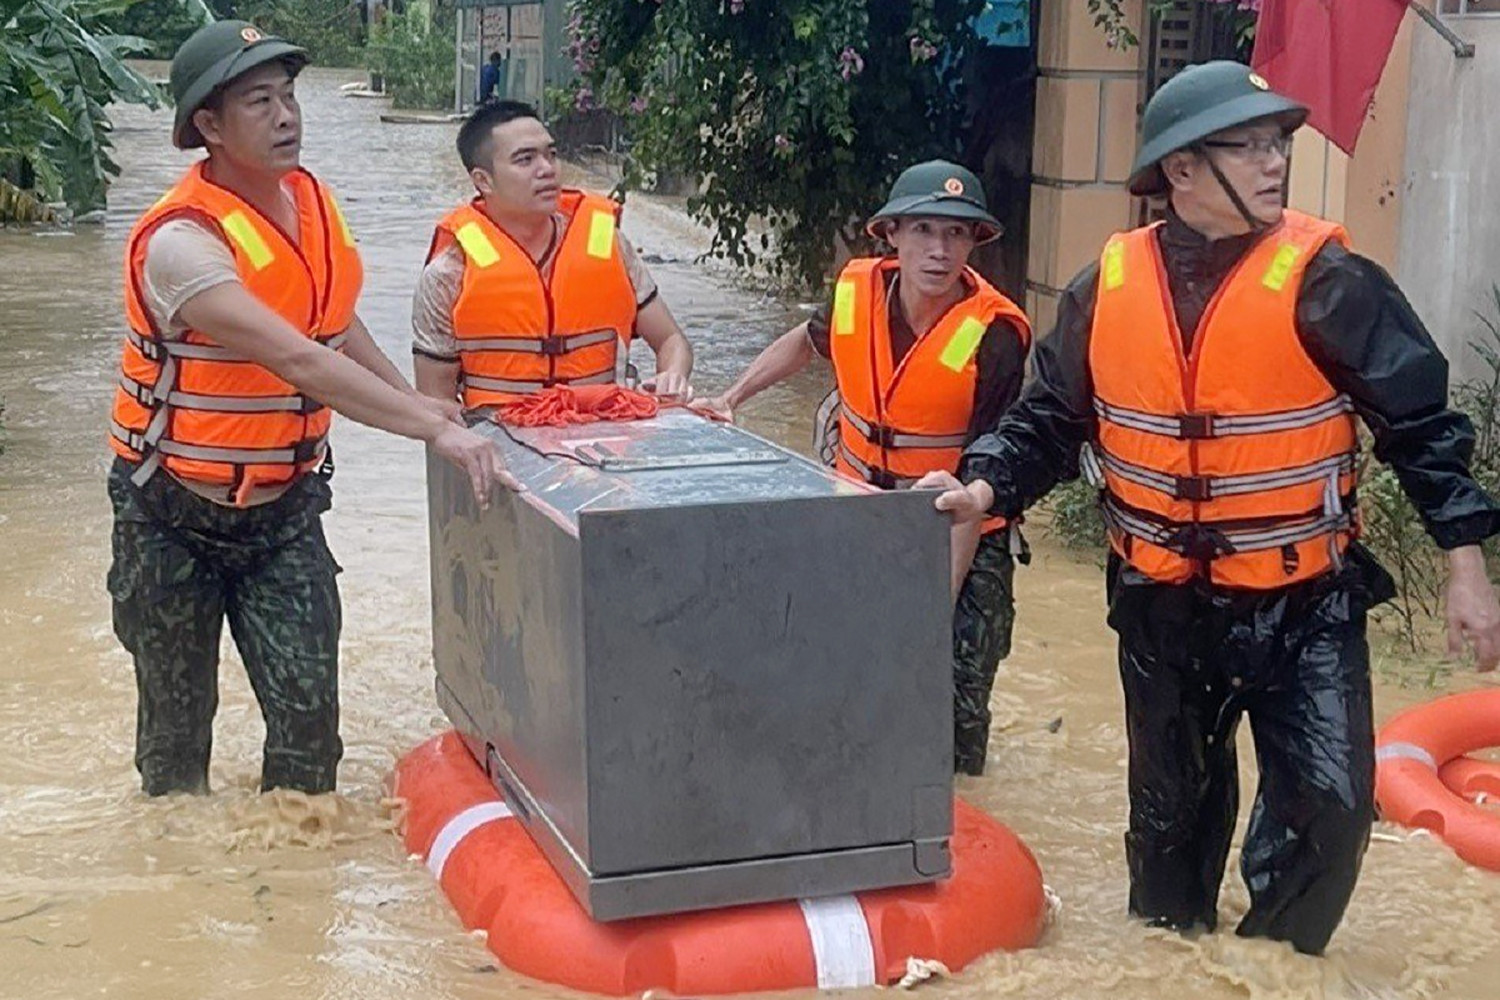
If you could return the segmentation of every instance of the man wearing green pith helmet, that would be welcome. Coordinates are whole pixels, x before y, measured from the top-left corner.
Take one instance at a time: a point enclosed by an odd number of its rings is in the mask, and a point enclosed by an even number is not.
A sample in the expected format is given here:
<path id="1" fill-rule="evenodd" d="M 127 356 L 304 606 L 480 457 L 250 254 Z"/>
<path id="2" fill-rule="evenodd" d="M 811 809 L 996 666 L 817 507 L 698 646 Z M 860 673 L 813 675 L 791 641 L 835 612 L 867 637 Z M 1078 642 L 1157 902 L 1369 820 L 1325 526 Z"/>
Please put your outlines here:
<path id="1" fill-rule="evenodd" d="M 1446 600 L 1451 647 L 1472 643 L 1481 670 L 1500 660 L 1500 613 L 1478 543 L 1500 531 L 1500 507 L 1477 485 L 1468 467 L 1475 437 L 1468 419 L 1447 407 L 1447 363 L 1388 274 L 1350 249 L 1342 226 L 1283 208 L 1292 133 L 1309 113 L 1241 64 L 1219 61 L 1187 68 L 1163 86 L 1146 107 L 1131 192 L 1168 199 L 1165 222 L 1115 236 L 1061 296 L 1056 328 L 1038 347 L 1035 380 L 998 429 L 968 447 L 957 476 L 934 475 L 924 485 L 945 488 L 936 504 L 962 521 L 1021 513 L 1064 479 L 1087 443 L 1109 534 L 1108 623 L 1118 634 L 1118 666 L 1125 702 L 1130 810 L 1126 845 L 1132 914 L 1182 931 L 1211 930 L 1238 810 L 1237 727 L 1248 716 L 1260 775 L 1239 862 L 1251 902 L 1237 933 L 1285 941 L 1306 954 L 1324 951 L 1354 890 L 1372 821 L 1375 758 L 1366 612 L 1394 595 L 1392 578 L 1359 543 L 1357 417 L 1373 436 L 1375 457 L 1390 464 L 1450 566 Z"/>
<path id="2" fill-rule="evenodd" d="M 819 413 L 820 450 L 828 462 L 846 474 L 883 489 L 906 488 L 931 470 L 956 471 L 962 447 L 992 428 L 1019 393 L 1032 331 L 1023 312 L 967 264 L 975 247 L 1002 235 L 976 176 L 958 164 L 937 160 L 911 166 L 896 179 L 885 205 L 867 223 L 868 232 L 895 250 L 888 256 L 851 259 L 840 274 L 829 309 L 774 340 L 713 406 L 728 415 L 758 393 L 805 367 L 816 353 L 832 361 L 838 388 Z M 1008 654 L 1014 617 L 1012 591 L 1014 557 L 1022 549 L 1018 532 L 1005 519 L 995 518 L 955 529 L 953 648 L 955 705 L 954 765 L 957 772 L 980 775 L 985 767 L 990 723 L 989 701 L 998 662 Z"/>
<path id="3" fill-rule="evenodd" d="M 302 120 L 294 83 L 307 58 L 304 50 L 242 21 L 220 21 L 197 30 L 176 52 L 169 75 L 177 109 L 171 138 L 178 148 L 208 150 L 134 226 L 126 248 L 125 319 L 108 439 L 116 455 L 107 480 L 114 516 L 109 584 L 116 636 L 133 656 L 137 686 L 136 765 L 147 795 L 208 792 L 221 632 L 227 619 L 266 722 L 261 786 L 319 793 L 333 790 L 342 749 L 338 707 L 339 571 L 325 541 L 320 516 L 331 504 L 327 439 L 332 412 L 430 444 L 435 453 L 467 470 L 481 505 L 495 484 L 515 485 L 493 445 L 458 422 L 457 407 L 418 396 L 376 345 L 355 311 L 363 276 L 356 242 L 330 189 L 300 166 Z"/>

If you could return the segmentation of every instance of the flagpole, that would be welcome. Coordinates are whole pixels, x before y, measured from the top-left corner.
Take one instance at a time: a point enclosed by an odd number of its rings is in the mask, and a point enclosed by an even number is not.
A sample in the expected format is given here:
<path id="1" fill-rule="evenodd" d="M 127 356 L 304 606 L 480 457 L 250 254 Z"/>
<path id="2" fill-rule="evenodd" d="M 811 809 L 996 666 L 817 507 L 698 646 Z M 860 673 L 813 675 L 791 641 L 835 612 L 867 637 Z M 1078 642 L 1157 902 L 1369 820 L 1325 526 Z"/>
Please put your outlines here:
<path id="1" fill-rule="evenodd" d="M 1408 7 L 1447 41 L 1453 49 L 1457 58 L 1472 58 L 1475 53 L 1475 46 L 1454 33 L 1441 19 L 1418 0 L 1406 0 Z"/>

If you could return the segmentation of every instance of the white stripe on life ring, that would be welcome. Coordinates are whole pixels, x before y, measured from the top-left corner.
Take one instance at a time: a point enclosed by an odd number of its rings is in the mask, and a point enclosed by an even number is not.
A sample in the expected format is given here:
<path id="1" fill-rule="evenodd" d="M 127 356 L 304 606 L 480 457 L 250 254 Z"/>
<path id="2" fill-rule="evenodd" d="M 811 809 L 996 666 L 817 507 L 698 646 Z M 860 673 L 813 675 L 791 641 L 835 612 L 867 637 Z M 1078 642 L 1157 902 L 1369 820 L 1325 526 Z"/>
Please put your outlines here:
<path id="1" fill-rule="evenodd" d="M 1414 744 L 1405 742 L 1395 742 L 1381 746 L 1376 749 L 1376 762 L 1391 759 L 1410 759 L 1421 763 L 1434 770 L 1438 769 L 1438 764 L 1430 752 L 1423 748 Z"/>
<path id="2" fill-rule="evenodd" d="M 426 863 L 433 876 L 440 881 L 449 857 L 465 837 L 484 824 L 512 817 L 512 809 L 503 801 L 494 801 L 474 805 L 455 815 L 442 827 L 434 841 Z"/>
<path id="3" fill-rule="evenodd" d="M 869 928 L 858 900 L 852 895 L 798 899 L 808 931 L 814 953 L 818 989 L 829 989 L 871 986 L 876 985 L 875 962 Z"/>

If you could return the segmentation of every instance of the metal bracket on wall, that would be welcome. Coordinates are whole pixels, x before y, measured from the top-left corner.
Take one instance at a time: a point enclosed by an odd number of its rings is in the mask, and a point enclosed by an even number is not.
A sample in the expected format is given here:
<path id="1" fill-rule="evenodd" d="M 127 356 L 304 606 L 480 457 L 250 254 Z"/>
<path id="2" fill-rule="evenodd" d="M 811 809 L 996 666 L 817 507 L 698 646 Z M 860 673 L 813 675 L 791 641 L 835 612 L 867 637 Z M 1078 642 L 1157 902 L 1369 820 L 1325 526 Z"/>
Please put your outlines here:
<path id="1" fill-rule="evenodd" d="M 1425 6 L 1418 0 L 1407 0 L 1407 6 L 1447 41 L 1453 49 L 1456 58 L 1472 58 L 1475 54 L 1475 46 L 1459 36 L 1441 20 L 1439 16 Z"/>

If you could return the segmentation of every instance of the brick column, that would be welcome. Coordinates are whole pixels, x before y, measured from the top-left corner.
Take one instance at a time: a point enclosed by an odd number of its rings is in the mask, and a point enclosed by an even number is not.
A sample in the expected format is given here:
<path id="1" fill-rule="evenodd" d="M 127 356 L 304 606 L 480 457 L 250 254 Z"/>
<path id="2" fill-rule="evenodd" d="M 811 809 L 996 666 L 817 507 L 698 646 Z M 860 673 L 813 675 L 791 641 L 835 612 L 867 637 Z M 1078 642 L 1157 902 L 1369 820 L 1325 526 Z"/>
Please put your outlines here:
<path id="1" fill-rule="evenodd" d="M 1101 249 L 1108 236 L 1132 225 L 1132 201 L 1125 186 L 1135 147 L 1141 76 L 1140 50 L 1111 50 L 1082 2 L 1051 2 L 1042 4 L 1038 42 L 1039 79 L 1037 92 L 1026 307 L 1039 333 L 1050 331 L 1061 290 Z M 1142 0 L 1127 0 L 1126 7 L 1141 37 L 1145 37 Z"/>

